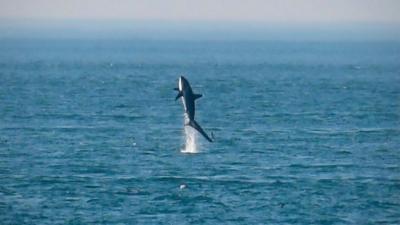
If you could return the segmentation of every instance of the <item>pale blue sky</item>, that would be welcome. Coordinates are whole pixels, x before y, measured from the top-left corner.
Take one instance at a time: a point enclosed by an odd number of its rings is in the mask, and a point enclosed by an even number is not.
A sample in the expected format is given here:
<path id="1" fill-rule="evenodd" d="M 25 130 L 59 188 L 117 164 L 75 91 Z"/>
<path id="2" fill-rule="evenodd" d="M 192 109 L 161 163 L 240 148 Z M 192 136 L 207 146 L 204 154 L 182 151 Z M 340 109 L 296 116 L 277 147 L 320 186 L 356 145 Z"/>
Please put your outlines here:
<path id="1" fill-rule="evenodd" d="M 0 0 L 0 38 L 25 37 L 84 38 L 111 38 L 178 39 L 225 39 L 290 40 L 337 40 L 341 39 L 350 40 L 400 40 L 400 0 L 250 0 L 79 0 Z"/>
<path id="2" fill-rule="evenodd" d="M 23 21 L 36 20 L 115 20 L 138 21 L 182 21 L 189 22 L 194 21 L 199 22 L 245 22 L 299 24 L 330 23 L 400 23 L 400 0 L 394 0 L 275 0 L 203 0 L 199 1 L 191 0 L 78 0 L 0 0 L 0 20 L 19 20 Z"/>

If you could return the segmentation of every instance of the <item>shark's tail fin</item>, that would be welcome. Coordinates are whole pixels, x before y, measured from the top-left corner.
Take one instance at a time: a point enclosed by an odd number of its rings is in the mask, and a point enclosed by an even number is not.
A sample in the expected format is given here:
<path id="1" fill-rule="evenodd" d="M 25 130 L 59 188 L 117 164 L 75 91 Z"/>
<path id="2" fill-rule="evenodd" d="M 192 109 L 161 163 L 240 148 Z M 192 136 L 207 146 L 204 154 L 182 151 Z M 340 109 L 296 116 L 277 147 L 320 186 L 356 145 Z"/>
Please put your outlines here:
<path id="1" fill-rule="evenodd" d="M 191 120 L 187 125 L 188 125 L 194 128 L 195 129 L 205 137 L 209 142 L 213 142 L 211 138 L 207 135 L 201 127 L 195 120 Z"/>

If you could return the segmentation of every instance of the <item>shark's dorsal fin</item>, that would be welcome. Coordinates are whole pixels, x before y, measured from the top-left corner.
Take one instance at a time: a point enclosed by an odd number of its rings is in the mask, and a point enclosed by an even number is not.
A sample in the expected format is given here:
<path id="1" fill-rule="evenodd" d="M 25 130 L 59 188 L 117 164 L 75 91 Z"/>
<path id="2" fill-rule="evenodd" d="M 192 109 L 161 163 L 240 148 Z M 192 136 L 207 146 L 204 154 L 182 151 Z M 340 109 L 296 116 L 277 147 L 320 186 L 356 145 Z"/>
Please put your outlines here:
<path id="1" fill-rule="evenodd" d="M 194 98 L 195 100 L 203 96 L 201 95 L 203 94 L 194 94 Z"/>

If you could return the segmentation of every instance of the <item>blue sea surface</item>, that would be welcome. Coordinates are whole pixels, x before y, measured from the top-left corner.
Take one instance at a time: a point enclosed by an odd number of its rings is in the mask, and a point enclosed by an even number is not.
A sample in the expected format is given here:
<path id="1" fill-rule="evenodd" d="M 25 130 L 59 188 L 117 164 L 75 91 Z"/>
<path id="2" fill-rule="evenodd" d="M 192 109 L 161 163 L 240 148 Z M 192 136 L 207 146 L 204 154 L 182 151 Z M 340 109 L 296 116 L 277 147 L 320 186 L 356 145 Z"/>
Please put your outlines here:
<path id="1" fill-rule="evenodd" d="M 179 41 L 68 39 L 1 39 L 0 45 L 0 224 L 400 224 L 400 42 L 324 41 Z M 178 78 L 182 74 L 190 81 L 195 92 L 204 95 L 197 102 L 196 120 L 209 133 L 214 133 L 215 143 L 209 143 L 199 135 L 199 152 L 195 154 L 181 153 L 185 141 L 182 103 L 175 100 Z"/>

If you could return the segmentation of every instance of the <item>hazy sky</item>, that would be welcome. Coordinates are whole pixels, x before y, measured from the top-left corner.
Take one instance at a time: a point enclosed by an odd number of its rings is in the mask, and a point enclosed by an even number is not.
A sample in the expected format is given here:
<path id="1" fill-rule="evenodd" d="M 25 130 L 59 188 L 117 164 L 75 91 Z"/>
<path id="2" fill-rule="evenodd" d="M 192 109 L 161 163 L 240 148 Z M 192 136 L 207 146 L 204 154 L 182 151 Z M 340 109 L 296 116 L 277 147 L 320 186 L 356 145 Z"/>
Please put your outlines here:
<path id="1" fill-rule="evenodd" d="M 400 23 L 400 0 L 274 0 L 172 0 L 67 0 L 0 0 L 0 20 L 29 20 L 33 19 L 42 20 L 118 20 L 141 21 L 183 21 L 188 22 L 192 21 L 209 22 L 213 21 L 224 22 L 250 22 L 273 23 L 285 23 L 289 24 L 306 23 Z"/>

